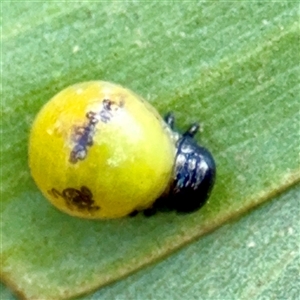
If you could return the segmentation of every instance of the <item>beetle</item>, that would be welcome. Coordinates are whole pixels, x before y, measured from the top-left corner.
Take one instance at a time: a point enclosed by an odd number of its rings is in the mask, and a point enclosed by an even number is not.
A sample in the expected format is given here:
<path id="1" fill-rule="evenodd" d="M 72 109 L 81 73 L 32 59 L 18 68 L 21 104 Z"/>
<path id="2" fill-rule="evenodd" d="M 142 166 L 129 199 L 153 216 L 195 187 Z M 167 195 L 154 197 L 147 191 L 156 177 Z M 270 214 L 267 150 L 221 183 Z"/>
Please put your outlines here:
<path id="1" fill-rule="evenodd" d="M 66 88 L 47 102 L 38 114 L 32 126 L 29 142 L 29 165 L 33 179 L 46 198 L 58 209 L 73 216 L 92 219 L 106 219 L 123 217 L 128 215 L 132 216 L 142 210 L 147 217 L 158 211 L 175 211 L 181 213 L 188 213 L 198 210 L 207 200 L 214 184 L 216 171 L 216 165 L 210 152 L 196 142 L 194 138 L 200 127 L 196 122 L 182 135 L 174 129 L 175 118 L 171 112 L 163 119 L 155 109 L 146 101 L 131 91 L 113 83 L 102 81 L 91 81 L 76 84 Z"/>
<path id="2" fill-rule="evenodd" d="M 195 141 L 194 137 L 199 130 L 199 124 L 195 123 L 190 126 L 188 130 L 181 135 L 178 132 L 174 131 L 174 126 L 175 118 L 173 113 L 168 113 L 165 117 L 165 121 L 176 136 L 176 152 L 172 183 L 168 194 L 156 200 L 151 208 L 144 210 L 145 216 L 150 216 L 156 213 L 156 211 L 170 211 L 174 210 L 179 213 L 191 213 L 201 208 L 206 202 L 209 197 L 215 181 L 216 173 L 216 165 L 212 154 L 205 148 L 201 146 Z"/>

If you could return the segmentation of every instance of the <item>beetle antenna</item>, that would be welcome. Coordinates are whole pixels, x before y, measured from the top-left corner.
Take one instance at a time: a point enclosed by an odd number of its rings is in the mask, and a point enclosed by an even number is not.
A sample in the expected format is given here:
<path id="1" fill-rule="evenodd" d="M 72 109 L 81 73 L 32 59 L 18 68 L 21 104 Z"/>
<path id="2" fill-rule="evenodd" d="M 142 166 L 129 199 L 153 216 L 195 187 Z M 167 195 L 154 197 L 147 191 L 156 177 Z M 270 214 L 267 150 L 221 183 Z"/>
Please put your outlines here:
<path id="1" fill-rule="evenodd" d="M 169 127 L 173 130 L 174 128 L 175 118 L 173 113 L 171 112 L 170 112 L 166 114 L 164 118 L 165 121 Z"/>
<path id="2" fill-rule="evenodd" d="M 201 126 L 197 123 L 195 123 L 191 125 L 190 128 L 182 135 L 185 136 L 194 137 L 197 132 L 199 131 L 200 127 Z"/>

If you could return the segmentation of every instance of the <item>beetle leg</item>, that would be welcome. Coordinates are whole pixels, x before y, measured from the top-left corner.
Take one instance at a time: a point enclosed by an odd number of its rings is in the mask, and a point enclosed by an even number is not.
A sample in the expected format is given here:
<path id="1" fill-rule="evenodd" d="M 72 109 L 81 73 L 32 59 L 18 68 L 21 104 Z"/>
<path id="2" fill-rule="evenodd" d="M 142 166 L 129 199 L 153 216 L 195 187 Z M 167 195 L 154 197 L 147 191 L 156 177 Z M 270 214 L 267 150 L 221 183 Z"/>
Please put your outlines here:
<path id="1" fill-rule="evenodd" d="M 165 121 L 172 130 L 174 129 L 174 125 L 175 119 L 174 114 L 171 112 L 170 112 L 166 114 L 164 118 Z"/>
<path id="2" fill-rule="evenodd" d="M 199 131 L 200 125 L 197 123 L 193 123 L 195 124 L 192 124 L 189 128 L 183 135 L 183 136 L 187 136 L 191 137 L 191 138 L 195 136 L 195 134 Z"/>
<path id="3" fill-rule="evenodd" d="M 134 217 L 140 212 L 138 210 L 134 210 L 129 214 L 127 215 L 130 217 Z"/>
<path id="4" fill-rule="evenodd" d="M 145 217 L 150 217 L 156 214 L 157 213 L 157 209 L 154 207 L 153 207 L 143 210 L 143 213 Z"/>

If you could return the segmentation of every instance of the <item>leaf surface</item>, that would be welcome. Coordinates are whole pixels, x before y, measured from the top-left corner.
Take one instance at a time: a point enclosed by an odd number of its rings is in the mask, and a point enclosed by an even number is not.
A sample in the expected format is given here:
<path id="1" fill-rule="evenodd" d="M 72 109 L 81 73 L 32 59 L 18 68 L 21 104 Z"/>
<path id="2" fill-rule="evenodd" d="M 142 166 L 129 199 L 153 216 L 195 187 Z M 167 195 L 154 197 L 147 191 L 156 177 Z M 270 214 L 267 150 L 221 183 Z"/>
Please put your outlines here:
<path id="1" fill-rule="evenodd" d="M 177 249 L 278 194 L 299 181 L 299 7 L 298 3 L 289 2 L 272 4 L 249 2 L 233 3 L 213 2 L 209 3 L 183 2 L 136 2 L 132 3 L 110 2 L 93 3 L 89 2 L 63 3 L 53 2 L 37 3 L 3 2 L 2 7 L 3 17 L 2 40 L 2 167 L 1 182 L 2 260 L 1 264 L 2 280 L 23 298 L 65 299 L 91 291 L 127 275 L 171 253 Z M 177 126 L 184 128 L 194 121 L 201 121 L 202 133 L 196 138 L 214 154 L 218 167 L 217 182 L 209 203 L 198 212 L 187 216 L 160 214 L 148 219 L 141 216 L 110 221 L 89 221 L 72 218 L 57 211 L 41 195 L 30 176 L 27 153 L 29 130 L 34 117 L 44 103 L 64 87 L 77 82 L 96 79 L 112 81 L 128 87 L 148 100 L 162 113 L 172 110 L 177 117 Z"/>
<path id="2" fill-rule="evenodd" d="M 300 228 L 299 223 L 300 218 L 299 205 L 300 185 L 277 197 L 271 202 L 263 205 L 257 210 L 235 222 L 224 226 L 213 233 L 200 239 L 157 265 L 143 270 L 129 277 L 88 296 L 81 298 L 85 300 L 108 299 L 299 299 L 300 294 L 299 279 L 300 261 L 299 242 Z"/>

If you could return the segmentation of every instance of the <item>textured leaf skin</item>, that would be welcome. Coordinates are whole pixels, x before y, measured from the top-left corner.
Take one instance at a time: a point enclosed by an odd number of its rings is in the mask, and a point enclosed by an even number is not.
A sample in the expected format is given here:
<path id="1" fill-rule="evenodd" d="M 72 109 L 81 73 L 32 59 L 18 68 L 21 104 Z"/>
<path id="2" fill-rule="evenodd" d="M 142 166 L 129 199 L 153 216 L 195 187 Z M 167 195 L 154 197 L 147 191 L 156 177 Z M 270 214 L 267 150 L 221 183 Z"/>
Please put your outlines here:
<path id="1" fill-rule="evenodd" d="M 1 184 L 2 258 L 1 267 L 2 279 L 23 298 L 66 298 L 91 291 L 168 255 L 178 248 L 274 196 L 299 181 L 299 3 L 192 3 L 128 3 L 110 2 L 96 3 L 78 2 L 71 6 L 66 3 L 8 3 L 2 3 L 3 18 L 2 41 L 2 88 L 3 98 L 2 121 L 2 165 Z M 216 187 L 208 204 L 197 213 L 187 216 L 177 216 L 173 214 L 161 214 L 149 219 L 141 217 L 104 222 L 78 220 L 58 212 L 43 198 L 30 177 L 27 161 L 28 134 L 34 117 L 44 103 L 64 87 L 77 82 L 97 79 L 118 82 L 149 100 L 162 114 L 172 109 L 178 118 L 178 127 L 184 128 L 194 121 L 200 121 L 204 132 L 196 138 L 214 154 L 218 168 Z M 236 296 L 242 291 L 235 290 Z"/>
<path id="2" fill-rule="evenodd" d="M 299 205 L 300 186 L 298 185 L 250 214 L 234 223 L 225 225 L 215 232 L 199 240 L 162 262 L 153 267 L 141 271 L 113 285 L 107 287 L 92 295 L 81 298 L 85 300 L 108 299 L 240 299 L 298 299 L 300 295 L 299 278 L 300 259 L 299 250 Z"/>
<path id="3" fill-rule="evenodd" d="M 145 269 L 117 283 L 104 288 L 93 294 L 78 298 L 78 300 L 115 299 L 203 299 L 253 299 L 298 299 L 300 292 L 298 283 L 300 263 L 298 238 L 299 234 L 299 211 L 298 207 L 300 190 L 299 184 L 270 202 L 263 205 L 258 209 L 237 221 L 226 225 L 185 248 L 157 265 Z M 2 286 L 0 299 L 11 300 L 15 299 L 9 291 Z"/>

